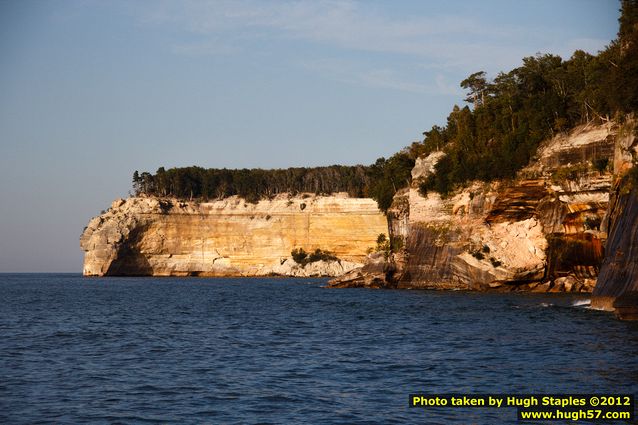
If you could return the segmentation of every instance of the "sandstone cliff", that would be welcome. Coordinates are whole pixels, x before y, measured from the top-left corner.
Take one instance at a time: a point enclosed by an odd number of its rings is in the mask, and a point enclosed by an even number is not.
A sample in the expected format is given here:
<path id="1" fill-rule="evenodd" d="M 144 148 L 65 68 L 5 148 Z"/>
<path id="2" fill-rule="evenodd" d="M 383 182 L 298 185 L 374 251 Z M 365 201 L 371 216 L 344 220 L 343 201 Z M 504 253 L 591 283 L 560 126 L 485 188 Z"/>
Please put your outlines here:
<path id="1" fill-rule="evenodd" d="M 592 298 L 592 307 L 607 310 L 616 311 L 620 318 L 638 320 L 638 170 L 635 165 L 638 158 L 638 138 L 636 121 L 629 119 L 620 130 L 614 157 L 614 169 L 619 177 L 615 183 L 608 211 L 602 222 L 602 228 L 610 233 L 606 247 L 606 253 Z"/>
<path id="2" fill-rule="evenodd" d="M 359 286 L 368 284 L 375 286 L 445 289 L 563 291 L 592 291 L 603 255 L 603 246 L 607 234 L 599 227 L 608 206 L 612 175 L 608 167 L 593 165 L 613 162 L 618 128 L 614 123 L 597 126 L 583 126 L 568 134 L 560 135 L 542 144 L 534 161 L 513 181 L 501 181 L 488 184 L 478 182 L 458 190 L 446 198 L 432 191 L 424 196 L 419 190 L 419 182 L 435 170 L 434 165 L 442 156 L 443 152 L 435 152 L 416 162 L 411 187 L 397 193 L 388 214 L 390 234 L 396 245 L 403 245 L 403 249 L 396 251 L 385 266 L 373 268 L 373 276 L 363 268 L 331 283 L 336 286 Z"/>
<path id="3" fill-rule="evenodd" d="M 620 307 L 622 315 L 631 315 L 638 319 L 638 304 L 634 299 L 638 293 L 638 187 L 626 180 L 618 184 L 618 189 L 613 198 L 609 216 L 609 239 L 606 247 L 607 253 L 601 269 L 597 284 L 593 293 L 592 307 L 612 311 Z M 632 303 L 628 304 L 623 303 L 624 298 L 632 298 Z"/>
<path id="4" fill-rule="evenodd" d="M 115 201 L 107 212 L 92 219 L 82 234 L 80 242 L 85 254 L 83 275 L 233 276 L 287 275 L 292 276 L 337 276 L 361 265 L 369 247 L 373 246 L 379 233 L 387 233 L 387 221 L 372 199 L 349 198 L 341 193 L 334 196 L 305 196 L 291 197 L 283 195 L 253 204 L 236 197 L 210 202 L 186 202 L 173 199 L 135 198 Z M 332 252 L 340 260 L 315 262 L 302 266 L 289 257 L 293 248 L 302 248 L 309 252 L 319 249 Z"/>

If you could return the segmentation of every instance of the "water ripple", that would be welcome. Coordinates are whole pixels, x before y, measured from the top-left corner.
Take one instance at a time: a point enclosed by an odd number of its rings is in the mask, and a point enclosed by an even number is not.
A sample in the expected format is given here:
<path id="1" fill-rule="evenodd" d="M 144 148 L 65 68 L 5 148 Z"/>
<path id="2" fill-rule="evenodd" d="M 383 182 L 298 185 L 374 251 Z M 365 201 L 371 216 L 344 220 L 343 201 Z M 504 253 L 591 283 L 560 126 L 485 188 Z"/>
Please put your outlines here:
<path id="1" fill-rule="evenodd" d="M 325 290 L 325 280 L 267 279 L 193 279 L 115 278 L 91 279 L 73 275 L 0 275 L 0 423 L 316 423 L 347 424 L 390 423 L 466 424 L 517 423 L 515 410 L 407 409 L 407 397 L 410 392 L 526 393 L 593 392 L 638 392 L 638 325 L 615 321 L 610 314 L 586 309 L 588 298 L 567 295 L 479 294 L 461 292 Z"/>

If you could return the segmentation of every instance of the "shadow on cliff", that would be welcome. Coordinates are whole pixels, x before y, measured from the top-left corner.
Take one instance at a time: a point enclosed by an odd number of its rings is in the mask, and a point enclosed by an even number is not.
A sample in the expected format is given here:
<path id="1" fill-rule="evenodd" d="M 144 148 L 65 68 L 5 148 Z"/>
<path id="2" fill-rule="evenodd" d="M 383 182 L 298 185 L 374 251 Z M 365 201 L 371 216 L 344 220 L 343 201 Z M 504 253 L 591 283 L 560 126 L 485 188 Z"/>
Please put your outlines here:
<path id="1" fill-rule="evenodd" d="M 116 258 L 112 261 L 105 275 L 112 276 L 149 276 L 153 274 L 153 269 L 147 258 L 141 252 L 139 248 L 140 243 L 143 236 L 146 231 L 146 226 L 138 226 L 131 230 L 131 231 L 126 239 L 122 241 L 118 250 Z"/>
<path id="2" fill-rule="evenodd" d="M 453 284 L 449 282 L 453 282 L 452 259 L 462 251 L 455 244 L 458 239 L 458 235 L 446 228 L 437 229 L 420 226 L 413 226 L 408 235 L 406 248 L 409 253 L 404 271 L 400 278 L 399 286 L 432 287 L 442 289 L 449 287 L 455 287 L 458 283 L 455 279 Z"/>
<path id="3" fill-rule="evenodd" d="M 620 301 L 623 308 L 632 307 L 636 320 L 638 317 L 638 179 L 626 176 L 623 180 L 617 183 L 610 204 L 607 228 L 609 233 L 606 250 L 607 253 L 601 267 L 596 286 L 593 292 L 592 305 L 596 307 L 611 310 L 615 309 L 614 300 L 627 294 L 626 299 Z"/>
<path id="4" fill-rule="evenodd" d="M 588 233 L 581 232 L 574 234 L 551 234 L 547 236 L 548 244 L 547 254 L 548 262 L 546 274 L 546 279 L 553 280 L 556 278 L 569 275 L 570 273 L 581 279 L 588 278 L 596 278 L 604 257 L 604 251 L 602 241 L 593 235 Z"/>

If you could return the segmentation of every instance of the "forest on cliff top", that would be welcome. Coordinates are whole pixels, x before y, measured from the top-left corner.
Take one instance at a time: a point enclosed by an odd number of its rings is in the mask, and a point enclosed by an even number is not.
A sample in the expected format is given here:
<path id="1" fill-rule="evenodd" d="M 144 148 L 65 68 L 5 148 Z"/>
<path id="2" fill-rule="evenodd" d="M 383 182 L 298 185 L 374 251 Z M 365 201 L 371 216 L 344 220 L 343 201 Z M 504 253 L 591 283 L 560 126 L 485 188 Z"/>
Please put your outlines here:
<path id="1" fill-rule="evenodd" d="M 436 125 L 423 133 L 423 140 L 412 144 L 389 158 L 380 158 L 372 165 L 314 167 L 267 170 L 259 169 L 207 169 L 200 167 L 160 168 L 154 173 L 134 171 L 133 190 L 135 195 L 167 196 L 192 199 L 216 199 L 238 195 L 252 202 L 281 193 L 295 193 L 310 192 L 320 194 L 347 192 L 352 197 L 373 197 L 384 212 L 388 209 L 397 190 L 409 185 L 415 159 L 440 149 L 446 153 L 436 166 L 436 173 L 424 183 L 423 188 L 445 194 L 457 186 L 473 180 L 488 181 L 512 177 L 531 160 L 541 141 L 583 123 L 608 121 L 636 111 L 638 106 L 638 0 L 621 0 L 618 37 L 595 56 L 578 49 L 567 61 L 553 54 L 541 54 L 523 59 L 521 66 L 508 72 L 501 72 L 490 80 L 484 71 L 475 72 L 459 84 L 467 90 L 466 107 L 454 106 L 444 126 Z"/>

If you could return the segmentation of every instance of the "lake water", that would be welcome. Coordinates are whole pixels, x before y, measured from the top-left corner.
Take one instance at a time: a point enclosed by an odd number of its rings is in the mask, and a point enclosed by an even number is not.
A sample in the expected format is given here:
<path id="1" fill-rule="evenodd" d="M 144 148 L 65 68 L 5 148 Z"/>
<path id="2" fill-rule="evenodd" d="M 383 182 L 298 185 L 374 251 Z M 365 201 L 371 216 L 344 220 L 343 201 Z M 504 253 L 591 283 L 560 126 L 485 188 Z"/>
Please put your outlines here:
<path id="1" fill-rule="evenodd" d="M 87 278 L 72 274 L 0 274 L 0 423 L 306 423 L 355 424 L 364 423 L 487 424 L 516 424 L 516 409 L 408 409 L 409 393 L 638 393 L 638 324 L 615 321 L 612 315 L 575 306 L 588 298 L 582 295 L 501 294 L 324 288 L 326 279 Z"/>

